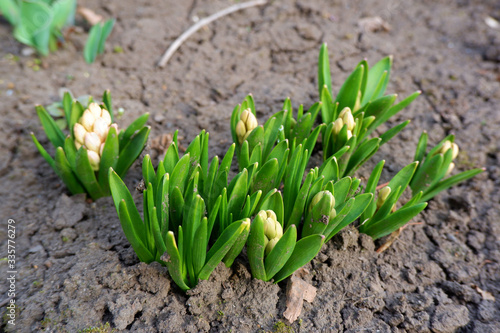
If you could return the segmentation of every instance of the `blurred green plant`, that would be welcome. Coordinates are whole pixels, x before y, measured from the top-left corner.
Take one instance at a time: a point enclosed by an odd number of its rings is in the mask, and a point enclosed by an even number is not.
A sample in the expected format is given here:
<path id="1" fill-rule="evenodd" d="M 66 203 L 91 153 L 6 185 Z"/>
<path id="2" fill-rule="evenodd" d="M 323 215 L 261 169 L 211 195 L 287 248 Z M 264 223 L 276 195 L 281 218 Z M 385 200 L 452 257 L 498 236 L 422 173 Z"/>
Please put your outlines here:
<path id="1" fill-rule="evenodd" d="M 73 24 L 74 20 L 76 5 L 76 0 L 2 0 L 0 3 L 0 11 L 7 20 L 14 28 L 14 37 L 19 41 L 36 49 L 40 54 L 45 55 L 57 49 L 57 41 L 64 39 L 61 30 L 64 26 Z"/>
<path id="2" fill-rule="evenodd" d="M 113 168 L 122 178 L 144 148 L 151 128 L 144 126 L 150 114 L 145 114 L 138 118 L 125 130 L 119 131 L 117 125 L 113 123 L 113 113 L 111 103 L 111 96 L 109 91 L 105 91 L 102 98 L 103 102 L 100 106 L 90 97 L 88 105 L 84 106 L 77 100 L 73 99 L 69 93 L 65 93 L 62 101 L 65 119 L 70 132 L 66 137 L 55 121 L 43 106 L 36 106 L 37 113 L 47 137 L 56 150 L 55 159 L 47 152 L 31 132 L 31 136 L 40 153 L 62 180 L 72 194 L 86 193 L 94 200 L 110 194 L 108 176 L 108 169 Z"/>
<path id="3" fill-rule="evenodd" d="M 318 70 L 318 86 L 321 103 L 321 114 L 322 120 L 325 125 L 322 131 L 323 156 L 325 160 L 332 156 L 338 156 L 338 160 L 341 176 L 351 175 L 372 156 L 376 153 L 380 146 L 387 142 L 407 126 L 410 121 L 406 120 L 387 130 L 378 137 L 367 138 L 378 127 L 411 103 L 421 92 L 417 91 L 395 105 L 397 94 L 384 95 L 388 83 L 392 65 L 392 56 L 383 58 L 370 69 L 366 60 L 360 62 L 341 87 L 335 99 L 331 98 L 333 95 L 327 45 L 323 44 L 320 51 Z"/>
<path id="4" fill-rule="evenodd" d="M 90 29 L 88 38 L 84 47 L 83 53 L 85 61 L 90 64 L 94 62 L 97 56 L 104 53 L 104 48 L 106 40 L 110 34 L 113 28 L 116 19 L 110 19 L 105 22 L 101 22 L 96 24 Z"/>

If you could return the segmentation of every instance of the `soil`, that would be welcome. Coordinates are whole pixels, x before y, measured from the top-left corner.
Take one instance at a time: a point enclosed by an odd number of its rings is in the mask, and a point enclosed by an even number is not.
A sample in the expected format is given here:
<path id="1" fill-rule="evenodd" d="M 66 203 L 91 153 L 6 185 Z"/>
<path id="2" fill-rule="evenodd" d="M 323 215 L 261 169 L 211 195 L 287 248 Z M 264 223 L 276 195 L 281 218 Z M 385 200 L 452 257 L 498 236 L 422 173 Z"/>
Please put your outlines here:
<path id="1" fill-rule="evenodd" d="M 107 324 L 118 331 L 149 332 L 259 332 L 263 331 L 330 332 L 344 331 L 397 332 L 500 332 L 500 29 L 485 24 L 488 15 L 500 21 L 500 6 L 497 0 L 417 1 L 369 1 L 285 0 L 231 14 L 200 30 L 184 43 L 163 70 L 154 66 L 172 41 L 193 24 L 194 17 L 203 18 L 234 3 L 222 0 L 200 1 L 91 0 L 79 2 L 101 15 L 118 19 L 106 46 L 106 52 L 92 66 L 83 62 L 82 51 L 87 33 L 76 31 L 62 49 L 42 59 L 41 69 L 36 70 L 35 55 L 26 55 L 5 20 L 0 21 L 0 87 L 1 101 L 0 163 L 1 257 L 7 257 L 7 219 L 16 220 L 16 327 L 3 323 L 0 329 L 21 332 L 75 332 Z M 306 302 L 298 321 L 287 325 L 284 320 L 286 282 L 275 285 L 252 279 L 243 254 L 230 269 L 220 265 L 209 280 L 183 294 L 160 265 L 140 263 L 123 234 L 111 197 L 88 203 L 83 196 L 70 197 L 62 183 L 38 153 L 28 134 L 33 131 L 45 147 L 49 146 L 33 107 L 59 101 L 59 88 L 69 88 L 75 96 L 86 95 L 100 96 L 105 89 L 111 89 L 115 109 L 123 108 L 124 114 L 118 121 L 122 128 L 144 112 L 150 112 L 151 139 L 178 129 L 184 146 L 203 129 L 210 131 L 210 155 L 222 155 L 231 143 L 229 124 L 231 110 L 249 93 L 254 94 L 260 122 L 280 109 L 285 98 L 290 96 L 295 108 L 302 103 L 307 108 L 317 100 L 317 59 L 321 42 L 328 42 L 335 92 L 360 59 L 366 58 L 371 65 L 388 54 L 395 56 L 388 92 L 404 97 L 419 89 L 424 94 L 389 122 L 389 126 L 411 118 L 411 123 L 400 135 L 384 146 L 358 174 L 365 177 L 378 160 L 385 159 L 384 181 L 411 161 L 420 132 L 428 131 L 432 145 L 451 132 L 462 149 L 456 164 L 459 171 L 484 166 L 487 171 L 435 197 L 427 209 L 409 224 L 390 248 L 379 255 L 373 250 L 381 245 L 351 226 L 330 241 L 306 268 L 311 272 L 306 279 L 317 288 L 317 298 L 311 303 Z M 392 28 L 388 31 L 361 31 L 358 23 L 361 18 L 379 16 Z M 7 261 L 1 260 L 0 302 L 8 299 Z M 141 180 L 140 163 L 134 164 L 125 180 L 132 190 Z M 155 151 L 149 147 L 144 151 L 155 156 Z M 133 191 L 140 207 L 140 193 Z"/>

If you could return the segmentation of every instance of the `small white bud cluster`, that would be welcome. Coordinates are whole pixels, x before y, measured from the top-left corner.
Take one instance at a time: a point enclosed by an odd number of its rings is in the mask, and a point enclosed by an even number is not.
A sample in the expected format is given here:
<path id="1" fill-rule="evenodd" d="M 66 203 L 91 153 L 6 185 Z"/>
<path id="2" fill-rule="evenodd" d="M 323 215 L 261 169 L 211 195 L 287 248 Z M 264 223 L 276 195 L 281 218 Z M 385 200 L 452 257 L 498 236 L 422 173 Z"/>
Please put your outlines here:
<path id="1" fill-rule="evenodd" d="M 335 120 L 332 132 L 332 134 L 337 135 L 339 134 L 345 124 L 347 127 L 347 139 L 349 140 L 352 136 L 352 132 L 354 129 L 356 124 L 350 108 L 349 107 L 345 107 L 340 113 L 337 119 Z"/>
<path id="2" fill-rule="evenodd" d="M 445 154 L 448 150 L 452 149 L 452 160 L 455 160 L 458 155 L 459 151 L 459 148 L 457 144 L 448 140 L 446 140 L 443 144 L 442 146 L 437 153 Z M 446 172 L 444 177 L 447 177 L 453 170 L 455 166 L 456 165 L 452 162 L 451 162 Z"/>
<path id="3" fill-rule="evenodd" d="M 273 210 L 261 210 L 258 214 L 264 222 L 265 246 L 265 255 L 267 256 L 271 251 L 283 235 L 283 230 L 281 224 L 277 221 L 277 217 Z"/>
<path id="4" fill-rule="evenodd" d="M 108 133 L 110 127 L 114 127 L 118 130 L 117 124 L 115 123 L 111 124 L 111 117 L 109 113 L 106 109 L 102 109 L 97 103 L 91 103 L 77 123 L 73 126 L 73 131 L 75 139 L 75 145 L 78 150 L 82 146 L 87 149 L 88 157 L 90 163 L 94 171 L 98 171 L 101 157 L 103 149 Z"/>
<path id="5" fill-rule="evenodd" d="M 250 109 L 245 109 L 241 114 L 235 130 L 238 138 L 239 143 L 242 144 L 247 138 L 250 134 L 258 125 L 257 119 Z"/>

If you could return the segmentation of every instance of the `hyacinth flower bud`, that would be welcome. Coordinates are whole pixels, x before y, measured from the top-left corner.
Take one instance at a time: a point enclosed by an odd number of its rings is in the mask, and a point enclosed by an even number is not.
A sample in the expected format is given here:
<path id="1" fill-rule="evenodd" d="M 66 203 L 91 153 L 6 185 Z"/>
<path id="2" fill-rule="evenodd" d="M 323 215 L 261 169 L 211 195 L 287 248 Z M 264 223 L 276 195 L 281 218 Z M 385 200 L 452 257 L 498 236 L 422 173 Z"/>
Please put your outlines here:
<path id="1" fill-rule="evenodd" d="M 459 148 L 457 144 L 456 143 L 452 143 L 451 145 L 452 153 L 452 158 L 453 160 L 457 157 L 459 152 Z"/>
<path id="2" fill-rule="evenodd" d="M 313 207 L 317 205 L 323 197 L 323 196 L 327 196 L 329 198 L 330 206 L 331 207 L 335 207 L 335 199 L 331 192 L 324 190 L 326 191 L 321 191 L 316 194 L 313 198 L 311 202 L 309 207 L 309 211 L 310 211 L 314 208 Z"/>
<path id="3" fill-rule="evenodd" d="M 338 117 L 339 118 L 343 119 L 343 118 L 346 113 L 351 111 L 349 107 L 344 107 L 339 114 Z"/>
<path id="4" fill-rule="evenodd" d="M 344 108 L 344 110 L 347 109 L 342 118 L 343 121 L 346 125 L 348 130 L 351 131 L 354 129 L 355 125 L 355 121 L 350 109 L 348 108 Z"/>
<path id="5" fill-rule="evenodd" d="M 264 232 L 266 236 L 268 239 L 272 239 L 276 237 L 277 235 L 275 223 L 275 220 L 274 220 L 270 218 L 266 218 L 264 225 Z"/>
<path id="6" fill-rule="evenodd" d="M 111 125 L 111 117 L 109 111 L 105 109 L 102 109 L 101 117 L 105 122 L 108 126 Z"/>
<path id="7" fill-rule="evenodd" d="M 85 135 L 87 132 L 84 127 L 84 126 L 79 123 L 76 123 L 73 128 L 73 130 L 74 136 L 76 141 L 75 144 L 79 142 L 80 146 L 84 143 L 84 139 Z"/>
<path id="8" fill-rule="evenodd" d="M 94 153 L 99 153 L 100 148 L 101 144 L 101 141 L 99 137 L 96 133 L 92 132 L 89 132 L 85 134 L 85 136 L 84 143 L 86 148 L 89 150 L 96 152 Z"/>
<path id="9" fill-rule="evenodd" d="M 91 103 L 88 107 L 88 110 L 93 114 L 95 118 L 100 118 L 101 116 L 101 109 L 98 104 L 94 102 L 95 103 Z"/>
<path id="10" fill-rule="evenodd" d="M 89 109 L 85 110 L 82 116 L 79 121 L 80 125 L 81 123 L 86 130 L 86 131 L 91 132 L 93 131 L 93 126 L 96 119 L 96 118 Z"/>
<path id="11" fill-rule="evenodd" d="M 342 119 L 340 118 L 339 118 L 335 120 L 332 131 L 333 133 L 331 134 L 337 135 L 339 134 L 344 124 Z"/>
<path id="12" fill-rule="evenodd" d="M 101 141 L 104 142 L 106 139 L 108 133 L 109 127 L 106 123 L 104 119 L 100 118 L 97 118 L 94 124 L 93 132 L 97 134 Z"/>
<path id="13" fill-rule="evenodd" d="M 446 172 L 444 177 L 446 177 L 451 174 L 451 173 L 453 170 L 455 166 L 456 165 L 452 162 L 451 162 Z"/>
<path id="14" fill-rule="evenodd" d="M 239 120 L 236 126 L 236 132 L 238 139 L 239 143 L 241 144 L 243 143 L 246 132 L 246 128 L 244 122 L 241 120 Z"/>
<path id="15" fill-rule="evenodd" d="M 239 143 L 242 144 L 247 138 L 250 134 L 258 125 L 257 119 L 250 109 L 245 109 L 247 110 L 243 110 L 240 116 L 240 119 L 237 124 L 235 129 L 238 139 Z"/>
<path id="16" fill-rule="evenodd" d="M 439 151 L 439 153 L 444 154 L 450 149 L 452 148 L 452 145 L 450 141 L 448 140 L 446 141 L 445 141 Z"/>
<path id="17" fill-rule="evenodd" d="M 102 156 L 105 143 L 106 142 L 102 142 L 100 147 L 99 154 L 101 156 Z"/>
<path id="18" fill-rule="evenodd" d="M 351 130 L 347 130 L 347 140 L 349 140 L 352 136 L 352 131 Z"/>
<path id="19" fill-rule="evenodd" d="M 98 171 L 99 169 L 100 157 L 96 152 L 91 150 L 87 150 L 88 158 L 91 166 L 94 171 Z"/>
<path id="20" fill-rule="evenodd" d="M 388 186 L 384 186 L 379 192 L 376 204 L 378 210 L 381 207 L 387 199 L 391 192 L 391 188 Z"/>
<path id="21" fill-rule="evenodd" d="M 275 246 L 279 240 L 280 238 L 277 237 L 270 240 L 269 241 L 266 246 L 265 250 L 265 254 L 266 256 L 269 255 L 269 254 Z"/>

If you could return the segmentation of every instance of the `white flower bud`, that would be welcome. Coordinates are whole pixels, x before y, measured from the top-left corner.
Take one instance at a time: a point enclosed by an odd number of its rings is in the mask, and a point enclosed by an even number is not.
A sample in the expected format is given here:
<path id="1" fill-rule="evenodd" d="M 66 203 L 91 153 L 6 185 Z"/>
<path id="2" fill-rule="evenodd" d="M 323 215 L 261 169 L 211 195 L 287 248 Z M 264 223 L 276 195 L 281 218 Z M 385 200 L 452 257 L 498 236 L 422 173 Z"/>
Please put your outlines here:
<path id="1" fill-rule="evenodd" d="M 351 112 L 351 111 L 349 107 L 344 107 L 341 111 L 338 116 L 338 118 L 342 118 L 342 120 L 344 116 L 347 112 Z"/>
<path id="2" fill-rule="evenodd" d="M 334 123 L 332 131 L 332 134 L 337 135 L 338 135 L 343 127 L 344 124 L 342 119 L 341 118 L 337 118 Z"/>
<path id="3" fill-rule="evenodd" d="M 277 221 L 277 217 L 274 211 L 272 210 L 267 210 L 265 211 L 266 213 L 267 218 L 270 218 L 274 220 L 275 221 Z"/>
<path id="4" fill-rule="evenodd" d="M 271 239 L 266 246 L 265 250 L 265 254 L 266 256 L 269 255 L 269 254 L 275 246 L 279 240 L 279 238 L 277 237 L 272 239 Z"/>
<path id="5" fill-rule="evenodd" d="M 107 109 L 102 109 L 101 118 L 105 121 L 108 126 L 111 125 L 111 118 L 110 114 Z"/>
<path id="6" fill-rule="evenodd" d="M 87 132 L 83 126 L 79 123 L 75 123 L 74 127 L 73 128 L 73 132 L 75 139 L 75 144 L 79 142 L 80 146 L 84 143 L 84 137 Z"/>
<path id="7" fill-rule="evenodd" d="M 452 151 L 452 158 L 453 160 L 458 156 L 459 152 L 459 148 L 457 144 L 456 143 L 452 143 L 451 147 Z"/>
<path id="8" fill-rule="evenodd" d="M 99 150 L 99 156 L 102 156 L 103 151 L 105 143 L 104 141 L 103 144 L 102 142 Z"/>
<path id="9" fill-rule="evenodd" d="M 452 145 L 450 141 L 448 140 L 444 142 L 439 151 L 439 153 L 445 154 L 451 147 L 452 149 Z"/>
<path id="10" fill-rule="evenodd" d="M 452 162 L 451 162 L 446 172 L 444 177 L 446 177 L 451 174 L 451 173 L 453 170 L 455 166 L 456 165 Z"/>
<path id="11" fill-rule="evenodd" d="M 76 141 L 75 140 L 75 145 L 77 150 L 81 149 L 79 148 L 82 147 L 82 144 Z"/>
<path id="12" fill-rule="evenodd" d="M 267 215 L 266 211 L 262 210 L 260 211 L 259 211 L 258 215 L 263 219 L 261 220 L 266 221 L 267 217 Z"/>
<path id="13" fill-rule="evenodd" d="M 94 123 L 93 132 L 97 134 L 101 141 L 104 142 L 106 139 L 108 133 L 109 127 L 106 123 L 104 119 L 98 117 Z"/>
<path id="14" fill-rule="evenodd" d="M 79 123 L 83 125 L 83 126 L 88 132 L 92 132 L 93 130 L 93 126 L 96 119 L 96 118 L 92 113 L 91 111 L 87 110 L 85 110 L 82 116 L 79 121 Z"/>
<path id="15" fill-rule="evenodd" d="M 245 122 L 247 133 L 251 131 L 257 127 L 258 125 L 257 119 L 253 113 L 249 112 L 249 114 L 247 119 Z"/>
<path id="16" fill-rule="evenodd" d="M 88 110 L 93 114 L 95 118 L 97 118 L 101 117 L 101 109 L 97 103 L 93 102 L 88 106 Z"/>
<path id="17" fill-rule="evenodd" d="M 85 146 L 87 149 L 95 152 L 98 153 L 100 149 L 101 141 L 99 137 L 96 133 L 92 132 L 89 132 L 85 134 L 84 142 Z"/>
<path id="18" fill-rule="evenodd" d="M 355 125 L 355 121 L 351 112 L 347 107 L 348 110 L 345 113 L 342 118 L 343 122 L 347 125 L 347 129 L 350 131 L 352 131 L 354 129 Z"/>
<path id="19" fill-rule="evenodd" d="M 388 186 L 384 186 L 379 192 L 376 204 L 377 208 L 380 208 L 384 203 L 387 199 L 391 192 L 391 188 Z"/>
<path id="20" fill-rule="evenodd" d="M 91 150 L 87 150 L 88 158 L 91 166 L 94 171 L 98 171 L 99 169 L 100 158 L 98 154 L 95 152 Z"/>
<path id="21" fill-rule="evenodd" d="M 283 235 L 283 229 L 280 223 L 279 222 L 275 220 L 276 222 L 275 221 L 276 238 L 280 239 Z"/>
<path id="22" fill-rule="evenodd" d="M 246 134 L 246 130 L 244 122 L 241 120 L 237 122 L 236 129 L 235 129 L 238 140 L 240 144 L 242 144 L 244 140 Z"/>
<path id="23" fill-rule="evenodd" d="M 251 110 L 250 109 L 247 109 L 243 110 L 240 116 L 240 120 L 242 120 L 245 124 L 247 120 L 249 115 L 251 112 Z"/>
<path id="24" fill-rule="evenodd" d="M 276 225 L 276 221 L 270 218 L 267 218 L 265 222 L 264 227 L 265 234 L 268 239 L 272 239 L 276 237 L 277 235 L 276 228 L 275 223 Z"/>
<path id="25" fill-rule="evenodd" d="M 351 130 L 347 130 L 347 140 L 348 140 L 352 137 L 352 133 Z"/>

